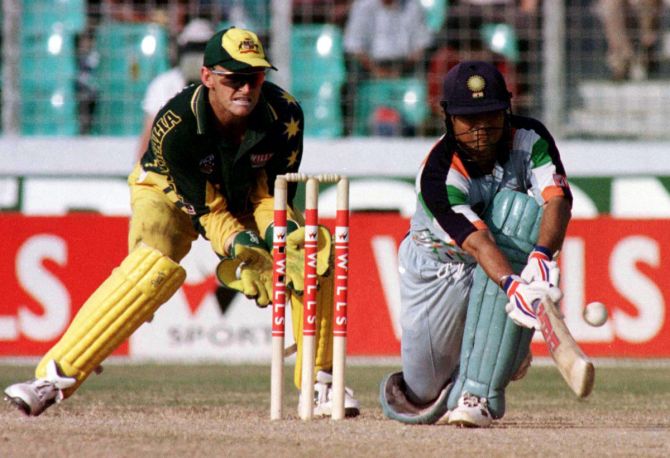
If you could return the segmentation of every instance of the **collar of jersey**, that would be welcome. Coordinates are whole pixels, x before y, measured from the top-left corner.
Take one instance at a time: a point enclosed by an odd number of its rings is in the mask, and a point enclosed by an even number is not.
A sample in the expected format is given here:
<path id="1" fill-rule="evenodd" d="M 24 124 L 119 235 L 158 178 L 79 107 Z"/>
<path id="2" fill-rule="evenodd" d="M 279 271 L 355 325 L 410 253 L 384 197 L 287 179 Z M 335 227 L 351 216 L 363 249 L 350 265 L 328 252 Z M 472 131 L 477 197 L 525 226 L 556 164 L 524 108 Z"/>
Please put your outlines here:
<path id="1" fill-rule="evenodd" d="M 257 105 L 251 115 L 251 120 L 249 129 L 256 132 L 255 138 L 258 135 L 264 136 L 272 122 L 278 119 L 266 99 L 263 91 L 262 91 Z M 201 84 L 196 89 L 191 99 L 191 109 L 196 118 L 197 124 L 197 134 L 202 135 L 207 133 L 208 120 L 207 99 L 208 89 Z"/>

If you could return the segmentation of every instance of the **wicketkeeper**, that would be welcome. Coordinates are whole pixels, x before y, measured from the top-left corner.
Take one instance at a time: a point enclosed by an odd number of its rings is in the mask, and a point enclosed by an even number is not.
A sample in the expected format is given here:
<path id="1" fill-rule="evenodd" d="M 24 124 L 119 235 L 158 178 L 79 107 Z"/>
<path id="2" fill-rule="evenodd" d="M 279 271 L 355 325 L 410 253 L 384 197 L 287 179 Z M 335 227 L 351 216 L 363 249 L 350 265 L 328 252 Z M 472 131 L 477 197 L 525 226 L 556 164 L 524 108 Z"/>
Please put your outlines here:
<path id="1" fill-rule="evenodd" d="M 562 245 L 571 213 L 572 197 L 556 145 L 546 128 L 537 120 L 513 115 L 510 108 L 511 97 L 503 77 L 495 67 L 485 62 L 472 61 L 459 63 L 446 74 L 442 104 L 445 114 L 446 131 L 425 158 L 416 178 L 417 206 L 409 232 L 399 248 L 400 287 L 401 291 L 402 372 L 390 374 L 381 382 L 380 400 L 387 417 L 407 423 L 444 423 L 485 428 L 505 413 L 505 389 L 509 382 L 524 375 L 530 364 L 529 347 L 534 328 L 538 327 L 534 306 L 543 296 L 557 302 L 563 296 L 558 287 L 558 269 L 553 258 Z"/>
<path id="2" fill-rule="evenodd" d="M 201 84 L 188 86 L 168 102 L 156 116 L 147 150 L 129 177 L 132 213 L 129 232 L 129 254 L 81 308 L 63 337 L 43 358 L 36 369 L 34 380 L 9 386 L 5 391 L 7 399 L 28 415 L 37 416 L 52 404 L 70 396 L 105 359 L 178 290 L 185 278 L 185 271 L 179 264 L 199 235 L 206 237 L 222 260 L 216 271 L 220 280 L 265 307 L 272 299 L 272 259 L 273 183 L 277 175 L 298 171 L 303 151 L 303 112 L 294 97 L 279 87 L 265 80 L 266 71 L 273 69 L 256 34 L 247 30 L 231 28 L 215 33 L 207 43 L 200 72 Z M 330 234 L 322 228 L 319 258 L 320 289 L 316 360 L 315 415 L 330 415 L 332 351 L 332 276 L 330 272 Z M 302 214 L 290 207 L 288 213 L 293 231 L 287 239 L 287 275 L 292 295 L 294 330 L 299 337 L 302 324 L 301 292 L 303 275 Z M 359 405 L 348 389 L 344 406 L 349 417 L 359 413 Z M 298 339 L 298 359 L 295 381 L 300 384 L 301 345 Z M 289 204 L 295 195 L 295 184 L 289 187 Z"/>

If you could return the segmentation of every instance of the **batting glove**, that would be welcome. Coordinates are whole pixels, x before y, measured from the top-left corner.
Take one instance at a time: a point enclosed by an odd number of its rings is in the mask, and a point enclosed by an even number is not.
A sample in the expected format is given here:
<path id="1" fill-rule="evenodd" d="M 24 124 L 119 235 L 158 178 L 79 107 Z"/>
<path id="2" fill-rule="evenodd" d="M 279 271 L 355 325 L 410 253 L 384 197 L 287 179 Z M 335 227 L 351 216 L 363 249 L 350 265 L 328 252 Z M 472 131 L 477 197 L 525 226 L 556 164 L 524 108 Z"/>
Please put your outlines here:
<path id="1" fill-rule="evenodd" d="M 540 328 L 536 313 L 537 304 L 546 296 L 555 303 L 559 301 L 563 295 L 559 288 L 555 287 L 546 281 L 533 281 L 529 283 L 525 281 L 520 277 L 516 275 L 511 275 L 506 278 L 503 283 L 503 288 L 510 300 L 506 306 L 505 309 L 510 319 L 519 326 L 534 329 Z"/>
<path id="2" fill-rule="evenodd" d="M 533 281 L 543 281 L 552 283 L 554 285 L 558 285 L 558 280 L 559 272 L 557 264 L 552 258 L 552 253 L 548 248 L 538 245 L 537 245 L 528 257 L 527 264 L 520 275 L 523 280 L 529 283 Z"/>
<path id="3" fill-rule="evenodd" d="M 273 279 L 273 259 L 262 243 L 258 234 L 252 231 L 244 231 L 236 235 L 231 246 L 231 256 L 222 260 L 217 267 L 217 277 L 224 286 L 242 292 L 246 297 L 256 299 L 257 305 L 264 307 L 271 303 Z"/>

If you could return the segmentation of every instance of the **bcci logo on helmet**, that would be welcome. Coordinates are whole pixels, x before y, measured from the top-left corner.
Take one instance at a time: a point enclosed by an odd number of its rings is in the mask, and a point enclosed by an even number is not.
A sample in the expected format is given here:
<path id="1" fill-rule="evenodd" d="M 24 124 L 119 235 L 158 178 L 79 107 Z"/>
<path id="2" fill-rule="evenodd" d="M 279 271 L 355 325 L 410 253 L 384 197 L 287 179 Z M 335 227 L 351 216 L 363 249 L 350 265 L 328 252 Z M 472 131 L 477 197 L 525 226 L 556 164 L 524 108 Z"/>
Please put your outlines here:
<path id="1" fill-rule="evenodd" d="M 467 88 L 472 92 L 472 98 L 483 98 L 484 94 L 483 90 L 485 89 L 486 85 L 486 81 L 482 76 L 478 75 L 472 75 L 467 79 L 466 84 Z"/>

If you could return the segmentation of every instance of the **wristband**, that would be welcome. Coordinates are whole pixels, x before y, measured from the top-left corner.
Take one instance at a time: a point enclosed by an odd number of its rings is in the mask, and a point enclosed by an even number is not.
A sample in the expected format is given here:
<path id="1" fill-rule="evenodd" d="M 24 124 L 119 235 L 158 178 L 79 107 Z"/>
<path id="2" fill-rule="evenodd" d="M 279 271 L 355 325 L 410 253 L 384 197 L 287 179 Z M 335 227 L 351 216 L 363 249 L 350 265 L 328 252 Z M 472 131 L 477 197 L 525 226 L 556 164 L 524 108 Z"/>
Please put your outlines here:
<path id="1" fill-rule="evenodd" d="M 511 280 L 512 276 L 513 275 L 504 275 L 500 277 L 498 281 L 499 286 L 505 291 L 506 291 L 508 284 L 506 283 Z"/>
<path id="2" fill-rule="evenodd" d="M 553 257 L 553 255 L 550 249 L 544 246 L 538 245 L 534 246 L 534 251 L 538 252 L 545 256 L 546 256 L 549 261 L 552 261 Z"/>
<path id="3" fill-rule="evenodd" d="M 230 254 L 232 258 L 236 258 L 235 247 L 237 245 L 242 245 L 250 247 L 254 247 L 266 249 L 265 245 L 262 242 L 259 235 L 255 232 L 250 230 L 246 230 L 236 234 L 231 245 L 230 250 Z"/>

